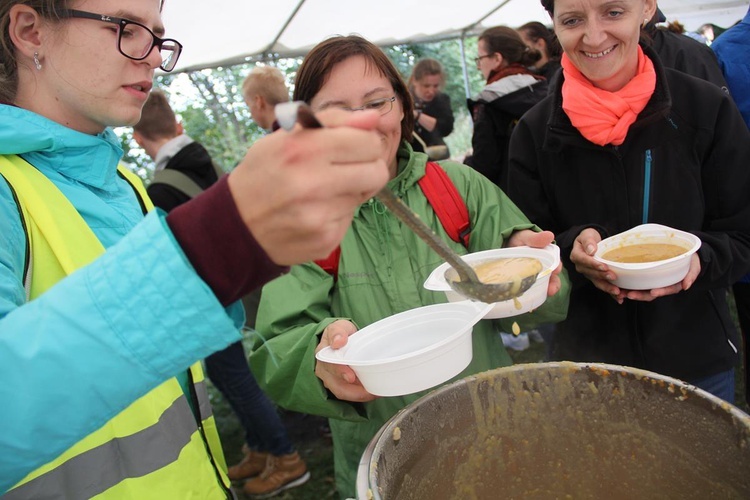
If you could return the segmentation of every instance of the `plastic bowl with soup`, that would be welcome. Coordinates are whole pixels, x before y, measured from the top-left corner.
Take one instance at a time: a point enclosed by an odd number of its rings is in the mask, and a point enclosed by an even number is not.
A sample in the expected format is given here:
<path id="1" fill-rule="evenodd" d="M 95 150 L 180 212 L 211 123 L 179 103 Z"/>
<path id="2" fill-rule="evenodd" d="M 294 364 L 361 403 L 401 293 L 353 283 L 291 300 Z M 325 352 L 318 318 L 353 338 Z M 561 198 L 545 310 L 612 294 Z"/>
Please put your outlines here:
<path id="1" fill-rule="evenodd" d="M 647 290 L 669 286 L 680 282 L 687 274 L 690 266 L 691 256 L 700 248 L 701 240 L 693 234 L 658 224 L 644 224 L 601 241 L 594 256 L 595 259 L 607 265 L 616 274 L 616 279 L 612 281 L 618 287 L 630 290 Z"/>
<path id="2" fill-rule="evenodd" d="M 485 318 L 490 319 L 506 318 L 526 313 L 542 305 L 546 300 L 550 276 L 560 263 L 560 249 L 555 245 L 549 245 L 543 248 L 532 248 L 524 246 L 486 250 L 465 255 L 461 258 L 475 269 L 481 281 L 486 283 L 512 281 L 516 276 L 526 276 L 530 273 L 529 266 L 540 266 L 533 268 L 539 270 L 536 280 L 532 286 L 516 299 L 495 302 Z M 425 289 L 444 293 L 450 302 L 462 301 L 466 299 L 450 287 L 446 279 L 446 272 L 451 269 L 449 264 L 443 263 L 430 274 L 423 285 Z"/>

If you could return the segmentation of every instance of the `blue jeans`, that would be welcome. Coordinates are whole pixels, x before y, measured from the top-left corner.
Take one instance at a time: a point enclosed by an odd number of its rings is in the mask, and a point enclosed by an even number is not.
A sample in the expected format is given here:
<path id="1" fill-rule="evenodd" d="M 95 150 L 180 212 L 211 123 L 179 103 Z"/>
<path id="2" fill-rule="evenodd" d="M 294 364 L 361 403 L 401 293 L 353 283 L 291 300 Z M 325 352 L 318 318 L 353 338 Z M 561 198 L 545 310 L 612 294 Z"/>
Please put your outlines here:
<path id="1" fill-rule="evenodd" d="M 274 404 L 266 395 L 257 383 L 249 367 L 242 343 L 238 341 L 221 351 L 216 352 L 205 359 L 206 374 L 211 381 L 224 396 L 237 416 L 246 434 L 247 445 L 253 450 L 270 453 L 277 456 L 292 453 L 294 448 Z"/>
<path id="2" fill-rule="evenodd" d="M 714 395 L 732 404 L 735 402 L 735 372 L 733 369 L 728 371 L 723 372 L 704 378 L 690 381 L 689 383 Z"/>

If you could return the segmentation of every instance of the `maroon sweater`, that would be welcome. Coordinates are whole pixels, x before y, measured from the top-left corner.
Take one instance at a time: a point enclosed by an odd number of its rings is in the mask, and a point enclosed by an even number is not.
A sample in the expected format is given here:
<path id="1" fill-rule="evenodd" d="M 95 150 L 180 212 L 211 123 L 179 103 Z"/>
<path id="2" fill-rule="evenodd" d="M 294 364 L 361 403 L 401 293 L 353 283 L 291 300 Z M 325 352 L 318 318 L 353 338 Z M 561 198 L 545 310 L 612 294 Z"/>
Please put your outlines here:
<path id="1" fill-rule="evenodd" d="M 210 287 L 222 305 L 226 306 L 238 300 L 260 286 L 288 271 L 288 267 L 276 265 L 257 242 L 247 228 L 241 218 L 228 187 L 228 175 L 225 175 L 211 187 L 192 200 L 173 209 L 167 216 L 166 220 L 175 237 L 198 274 Z"/>

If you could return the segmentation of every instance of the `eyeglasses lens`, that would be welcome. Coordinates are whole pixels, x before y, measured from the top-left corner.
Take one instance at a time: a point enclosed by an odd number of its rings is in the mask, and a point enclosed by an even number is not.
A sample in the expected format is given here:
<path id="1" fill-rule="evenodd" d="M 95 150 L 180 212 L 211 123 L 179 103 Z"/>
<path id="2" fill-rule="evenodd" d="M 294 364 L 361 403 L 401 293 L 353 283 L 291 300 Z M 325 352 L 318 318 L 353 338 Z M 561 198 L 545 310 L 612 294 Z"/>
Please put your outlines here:
<path id="1" fill-rule="evenodd" d="M 145 27 L 134 23 L 126 23 L 120 28 L 119 47 L 122 53 L 127 56 L 136 59 L 142 59 L 148 56 L 157 40 L 152 32 Z M 176 64 L 180 51 L 180 46 L 172 40 L 166 39 L 161 44 L 160 51 L 162 63 L 160 67 L 166 71 L 172 70 Z"/>

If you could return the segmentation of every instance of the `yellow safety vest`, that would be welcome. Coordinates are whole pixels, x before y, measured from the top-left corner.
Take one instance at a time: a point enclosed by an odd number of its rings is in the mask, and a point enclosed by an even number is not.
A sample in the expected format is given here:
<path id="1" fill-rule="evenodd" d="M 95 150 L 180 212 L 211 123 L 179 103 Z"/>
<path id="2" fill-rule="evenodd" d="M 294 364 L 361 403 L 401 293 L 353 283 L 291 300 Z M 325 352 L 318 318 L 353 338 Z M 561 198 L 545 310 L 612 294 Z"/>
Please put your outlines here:
<path id="1" fill-rule="evenodd" d="M 30 473 L 3 496 L 3 500 L 42 498 L 86 499 L 149 499 L 207 499 L 232 498 L 225 462 L 200 363 L 196 363 L 189 370 L 195 410 L 201 415 L 199 424 L 178 381 L 171 378 L 136 401 L 100 428 L 80 441 L 54 460 Z M 19 204 L 31 251 L 28 272 L 30 279 L 27 295 L 31 301 L 73 271 L 91 262 L 105 251 L 103 246 L 70 202 L 50 180 L 19 156 L 0 156 L 0 173 L 9 183 Z M 121 166 L 117 170 L 133 187 L 146 210 L 153 208 L 139 179 Z"/>

